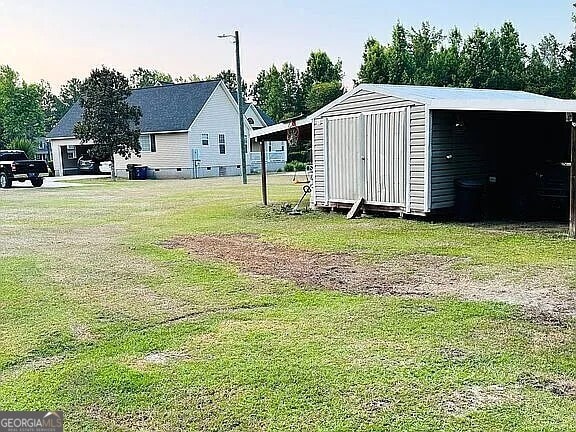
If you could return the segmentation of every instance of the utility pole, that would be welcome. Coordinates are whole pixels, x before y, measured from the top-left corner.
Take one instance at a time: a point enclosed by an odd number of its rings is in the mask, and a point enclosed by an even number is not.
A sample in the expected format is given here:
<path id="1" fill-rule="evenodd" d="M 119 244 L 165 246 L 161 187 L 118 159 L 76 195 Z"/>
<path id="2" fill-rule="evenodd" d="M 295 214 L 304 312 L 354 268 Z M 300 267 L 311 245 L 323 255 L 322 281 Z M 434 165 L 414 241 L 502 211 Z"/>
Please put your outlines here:
<path id="1" fill-rule="evenodd" d="M 576 239 L 576 114 L 572 112 L 569 116 L 571 129 L 571 149 L 570 186 L 570 211 L 569 234 L 570 238 Z"/>
<path id="2" fill-rule="evenodd" d="M 236 67 L 237 89 L 237 98 L 239 114 L 239 124 L 240 142 L 241 156 L 242 178 L 243 184 L 247 184 L 246 150 L 246 145 L 244 125 L 244 104 L 242 87 L 242 83 L 240 61 L 240 49 L 239 32 L 235 31 L 234 35 L 220 35 L 219 38 L 233 38 L 236 48 Z"/>

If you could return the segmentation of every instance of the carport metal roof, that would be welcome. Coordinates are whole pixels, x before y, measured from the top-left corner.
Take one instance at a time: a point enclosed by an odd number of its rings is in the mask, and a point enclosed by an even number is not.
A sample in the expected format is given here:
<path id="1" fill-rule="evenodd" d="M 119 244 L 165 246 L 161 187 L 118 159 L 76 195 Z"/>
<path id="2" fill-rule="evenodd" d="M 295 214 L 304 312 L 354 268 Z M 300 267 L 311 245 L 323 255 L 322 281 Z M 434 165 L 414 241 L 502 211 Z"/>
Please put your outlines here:
<path id="1" fill-rule="evenodd" d="M 561 99 L 520 91 L 442 87 L 379 84 L 361 84 L 324 107 L 305 118 L 296 121 L 296 125 L 301 128 L 301 132 L 308 132 L 313 119 L 320 116 L 334 106 L 349 98 L 362 90 L 386 95 L 423 104 L 431 110 L 484 111 L 533 112 L 568 113 L 576 112 L 576 100 Z M 259 129 L 251 133 L 250 137 L 260 140 L 285 140 L 287 130 L 291 125 L 290 121 Z"/>
<path id="2" fill-rule="evenodd" d="M 362 90 L 386 95 L 425 104 L 428 109 L 439 110 L 498 111 L 527 112 L 576 112 L 576 100 L 561 99 L 520 91 L 442 87 L 400 85 L 378 84 L 361 84 L 331 103 L 314 113 L 309 117 L 314 118 L 319 116 L 334 106 Z"/>
<path id="3" fill-rule="evenodd" d="M 287 121 L 289 122 L 280 123 L 270 126 L 258 129 L 251 132 L 250 137 L 252 139 L 256 139 L 259 141 L 286 141 L 287 135 L 287 131 L 292 125 L 292 121 Z M 296 126 L 300 129 L 300 139 L 311 139 L 311 126 L 312 120 L 309 116 L 295 121 Z"/>

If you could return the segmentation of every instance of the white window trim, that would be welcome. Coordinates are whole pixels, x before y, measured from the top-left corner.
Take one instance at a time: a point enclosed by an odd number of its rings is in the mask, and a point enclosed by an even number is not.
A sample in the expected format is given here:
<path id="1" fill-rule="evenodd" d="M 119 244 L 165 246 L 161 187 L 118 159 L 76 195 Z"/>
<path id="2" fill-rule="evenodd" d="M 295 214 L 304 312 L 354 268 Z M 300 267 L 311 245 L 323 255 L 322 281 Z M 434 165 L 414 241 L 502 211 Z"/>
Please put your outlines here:
<path id="1" fill-rule="evenodd" d="M 144 153 L 151 153 L 151 140 L 150 135 L 140 135 L 139 140 L 139 141 L 141 148 L 141 152 Z M 143 137 L 147 142 L 147 149 L 144 148 L 143 143 Z"/>
<path id="2" fill-rule="evenodd" d="M 201 145 L 205 146 L 209 146 L 209 133 L 201 133 Z M 204 137 L 206 137 L 206 144 L 204 144 Z"/>
<path id="3" fill-rule="evenodd" d="M 77 158 L 76 147 L 75 145 L 67 145 L 67 158 L 68 160 L 72 160 Z M 72 157 L 69 156 L 72 155 Z"/>
<path id="4" fill-rule="evenodd" d="M 223 133 L 219 133 L 218 136 L 219 154 L 221 155 L 225 155 L 226 153 L 226 135 Z M 223 145 L 224 151 L 224 152 L 221 151 L 222 147 Z M 223 142 L 221 142 L 221 137 L 223 140 Z"/>

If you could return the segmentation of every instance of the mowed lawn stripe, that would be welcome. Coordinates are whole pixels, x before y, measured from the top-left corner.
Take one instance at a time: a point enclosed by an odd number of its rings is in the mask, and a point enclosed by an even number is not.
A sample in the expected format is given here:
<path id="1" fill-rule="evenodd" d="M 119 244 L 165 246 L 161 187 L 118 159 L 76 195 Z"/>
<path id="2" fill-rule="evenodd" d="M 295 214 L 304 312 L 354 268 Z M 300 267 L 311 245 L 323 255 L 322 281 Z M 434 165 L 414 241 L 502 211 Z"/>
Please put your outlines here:
<path id="1" fill-rule="evenodd" d="M 172 182 L 91 182 L 90 186 L 60 190 L 14 190 L 0 196 L 0 210 L 23 206 L 30 209 L 22 221 L 11 212 L 10 223 L 0 233 L 13 248 L 2 260 L 0 286 L 3 317 L 0 337 L 6 341 L 1 352 L 0 401 L 1 409 L 64 409 L 68 430 L 455 430 L 574 430 L 576 399 L 569 390 L 576 377 L 576 334 L 572 323 L 556 326 L 532 323 L 519 308 L 501 303 L 346 294 L 310 287 L 302 288 L 281 279 L 243 274 L 234 266 L 195 259 L 181 250 L 166 250 L 161 243 L 175 236 L 199 233 L 253 233 L 270 242 L 311 250 L 354 253 L 370 264 L 413 253 L 464 257 L 456 271 L 477 271 L 479 278 L 491 278 L 514 270 L 520 280 L 541 268 L 555 269 L 565 275 L 558 280 L 573 280 L 576 247 L 557 230 L 541 233 L 391 219 L 365 219 L 349 223 L 338 215 L 310 214 L 295 219 L 257 205 L 259 188 L 255 178 L 244 188 L 234 178 Z M 280 176 L 272 178 L 271 196 L 278 202 L 298 199 L 299 188 Z M 33 243 L 20 234 L 26 230 L 33 233 Z"/>

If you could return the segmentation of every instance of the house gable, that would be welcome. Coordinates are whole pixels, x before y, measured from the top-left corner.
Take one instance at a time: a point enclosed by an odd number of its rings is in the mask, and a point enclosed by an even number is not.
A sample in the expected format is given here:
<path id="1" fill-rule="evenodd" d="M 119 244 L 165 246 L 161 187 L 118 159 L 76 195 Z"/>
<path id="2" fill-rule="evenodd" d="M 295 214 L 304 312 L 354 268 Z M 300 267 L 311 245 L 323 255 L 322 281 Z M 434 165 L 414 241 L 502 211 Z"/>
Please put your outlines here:
<path id="1" fill-rule="evenodd" d="M 263 118 L 260 115 L 260 114 L 252 104 L 249 104 L 248 107 L 245 112 L 245 116 L 247 120 L 249 124 L 251 118 L 254 122 L 251 124 L 252 128 L 259 128 L 266 127 L 267 125 Z"/>
<path id="2" fill-rule="evenodd" d="M 222 82 L 214 91 L 189 129 L 188 134 L 188 144 L 191 152 L 197 151 L 200 167 L 206 167 L 221 166 L 236 169 L 241 162 L 240 139 L 238 120 L 238 106 Z M 224 155 L 220 151 L 219 135 L 224 135 Z M 249 136 L 252 127 L 245 120 L 245 136 Z M 208 134 L 208 146 L 202 143 L 203 134 Z"/>

